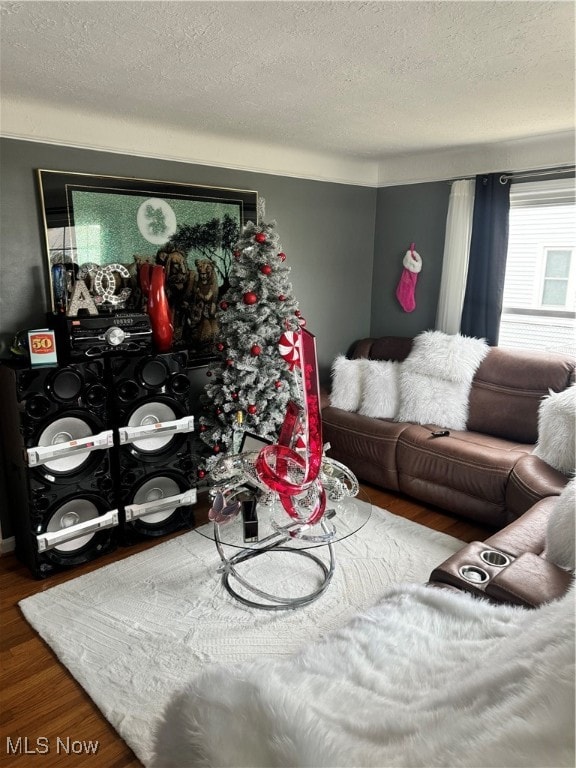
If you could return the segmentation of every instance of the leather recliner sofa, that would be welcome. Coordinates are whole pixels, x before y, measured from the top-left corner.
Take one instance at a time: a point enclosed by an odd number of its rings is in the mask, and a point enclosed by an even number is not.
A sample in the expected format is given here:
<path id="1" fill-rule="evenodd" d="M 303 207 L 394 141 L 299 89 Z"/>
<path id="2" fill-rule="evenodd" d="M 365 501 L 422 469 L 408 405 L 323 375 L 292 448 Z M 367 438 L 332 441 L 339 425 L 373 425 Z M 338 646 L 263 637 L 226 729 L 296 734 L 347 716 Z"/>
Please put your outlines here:
<path id="1" fill-rule="evenodd" d="M 323 437 L 330 445 L 328 455 L 349 467 L 359 479 L 385 489 L 401 492 L 421 501 L 499 529 L 514 521 L 541 499 L 560 494 L 569 478 L 532 454 L 538 437 L 538 415 L 540 403 L 551 391 L 561 392 L 575 381 L 576 359 L 570 355 L 499 348 L 491 348 L 473 377 L 469 400 L 469 412 L 466 431 L 451 431 L 443 437 L 432 436 L 442 425 L 424 425 L 370 417 L 333 407 L 325 396 L 322 412 Z M 363 339 L 355 343 L 348 357 L 403 361 L 413 348 L 411 337 L 389 337 Z"/>

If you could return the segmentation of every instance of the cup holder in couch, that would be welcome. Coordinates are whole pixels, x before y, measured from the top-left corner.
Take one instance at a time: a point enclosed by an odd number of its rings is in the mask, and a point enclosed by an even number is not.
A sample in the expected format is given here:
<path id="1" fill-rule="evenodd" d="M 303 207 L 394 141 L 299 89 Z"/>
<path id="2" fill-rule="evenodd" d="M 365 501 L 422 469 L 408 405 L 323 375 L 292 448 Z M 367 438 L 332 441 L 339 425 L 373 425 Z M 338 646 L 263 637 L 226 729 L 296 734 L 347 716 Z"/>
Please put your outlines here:
<path id="1" fill-rule="evenodd" d="M 464 565 L 459 568 L 459 574 L 461 578 L 468 582 L 475 584 L 483 584 L 489 580 L 489 575 L 483 568 L 472 565 Z"/>
<path id="2" fill-rule="evenodd" d="M 494 550 L 485 550 L 480 553 L 481 559 L 487 564 L 492 566 L 503 567 L 509 565 L 511 561 L 510 557 L 501 552 Z"/>

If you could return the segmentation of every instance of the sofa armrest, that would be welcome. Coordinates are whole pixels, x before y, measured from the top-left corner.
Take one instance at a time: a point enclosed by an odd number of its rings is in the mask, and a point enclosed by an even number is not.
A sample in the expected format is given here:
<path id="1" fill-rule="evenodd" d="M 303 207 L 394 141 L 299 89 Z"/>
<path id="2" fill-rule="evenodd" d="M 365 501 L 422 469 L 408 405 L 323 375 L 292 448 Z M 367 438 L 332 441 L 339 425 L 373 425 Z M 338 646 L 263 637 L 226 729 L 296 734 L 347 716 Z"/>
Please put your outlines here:
<path id="1" fill-rule="evenodd" d="M 516 463 L 509 478 L 506 490 L 506 504 L 509 514 L 509 520 L 519 517 L 541 499 L 552 496 L 558 496 L 568 482 L 569 478 L 550 466 L 540 458 L 531 454 L 527 454 L 519 459 Z"/>
<path id="2" fill-rule="evenodd" d="M 485 588 L 485 594 L 489 597 L 498 601 L 528 607 L 535 607 L 563 596 L 574 578 L 574 574 L 564 570 L 543 558 L 531 552 L 525 552 L 518 557 L 491 579 Z"/>
<path id="3" fill-rule="evenodd" d="M 546 544 L 546 531 L 550 517 L 557 504 L 558 496 L 551 496 L 539 501 L 517 519 L 485 540 L 486 544 L 515 557 L 519 557 L 523 552 L 532 552 L 538 555 L 543 554 Z"/>

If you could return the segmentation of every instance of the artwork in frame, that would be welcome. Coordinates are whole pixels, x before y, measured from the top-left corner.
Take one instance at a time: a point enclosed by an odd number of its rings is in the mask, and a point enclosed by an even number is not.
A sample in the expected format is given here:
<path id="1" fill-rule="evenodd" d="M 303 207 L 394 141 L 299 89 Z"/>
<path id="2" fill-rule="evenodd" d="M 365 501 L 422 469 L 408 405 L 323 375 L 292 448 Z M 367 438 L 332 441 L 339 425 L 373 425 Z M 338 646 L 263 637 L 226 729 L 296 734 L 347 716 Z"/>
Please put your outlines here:
<path id="1" fill-rule="evenodd" d="M 191 361 L 202 365 L 214 357 L 214 340 L 218 332 L 216 312 L 220 298 L 227 289 L 234 248 L 243 226 L 249 221 L 258 222 L 258 193 L 254 191 L 210 187 L 142 179 L 92 175 L 39 169 L 37 173 L 43 219 L 50 280 L 50 304 L 52 311 L 67 311 L 76 280 L 83 279 L 100 311 L 143 311 L 145 299 L 141 291 L 139 272 L 144 263 L 164 265 L 165 271 L 165 287 L 174 326 L 174 348 L 188 349 Z M 113 305 L 103 298 L 101 288 L 103 271 L 114 281 Z"/>

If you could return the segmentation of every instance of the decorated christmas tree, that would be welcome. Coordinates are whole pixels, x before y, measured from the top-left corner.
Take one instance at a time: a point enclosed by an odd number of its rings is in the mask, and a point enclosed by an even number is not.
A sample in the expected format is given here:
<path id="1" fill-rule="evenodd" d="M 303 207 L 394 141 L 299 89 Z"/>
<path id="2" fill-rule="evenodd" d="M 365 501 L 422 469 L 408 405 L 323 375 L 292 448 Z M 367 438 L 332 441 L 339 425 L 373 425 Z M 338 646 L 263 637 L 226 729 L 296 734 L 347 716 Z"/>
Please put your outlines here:
<path id="1" fill-rule="evenodd" d="M 290 400 L 300 402 L 301 396 L 291 367 L 295 358 L 295 336 L 303 322 L 288 277 L 290 272 L 275 229 L 276 222 L 257 225 L 250 222 L 244 227 L 234 252 L 234 259 L 229 276 L 229 287 L 220 302 L 217 314 L 219 332 L 216 342 L 217 361 L 210 365 L 207 374 L 209 380 L 201 397 L 200 436 L 207 447 L 207 468 L 223 452 L 238 451 L 243 430 L 270 440 L 276 440 Z"/>

